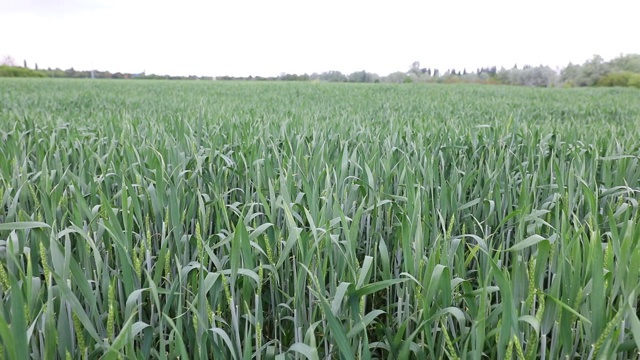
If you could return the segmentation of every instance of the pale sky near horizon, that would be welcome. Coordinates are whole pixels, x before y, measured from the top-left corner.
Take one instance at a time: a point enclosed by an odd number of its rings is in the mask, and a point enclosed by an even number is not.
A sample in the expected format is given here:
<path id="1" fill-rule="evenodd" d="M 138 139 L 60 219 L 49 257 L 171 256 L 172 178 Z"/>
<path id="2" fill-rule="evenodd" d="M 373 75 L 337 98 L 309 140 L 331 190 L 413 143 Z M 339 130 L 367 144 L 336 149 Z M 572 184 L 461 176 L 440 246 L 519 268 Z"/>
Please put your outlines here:
<path id="1" fill-rule="evenodd" d="M 632 0 L 610 0 L 605 2 L 565 0 L 513 1 L 506 0 L 466 1 L 425 1 L 397 0 L 390 2 L 333 0 L 317 1 L 275 0 L 271 1 L 125 0 L 0 0 L 0 58 L 11 55 L 19 66 L 26 60 L 30 68 L 37 62 L 40 68 L 68 68 L 180 75 L 276 76 L 283 72 L 299 74 L 337 70 L 347 73 L 364 70 L 382 75 L 408 70 L 413 61 L 420 61 L 422 67 L 471 71 L 483 66 L 548 65 L 554 68 L 565 67 L 569 62 L 582 63 L 597 53 L 607 60 L 622 54 L 640 53 L 640 2 Z"/>

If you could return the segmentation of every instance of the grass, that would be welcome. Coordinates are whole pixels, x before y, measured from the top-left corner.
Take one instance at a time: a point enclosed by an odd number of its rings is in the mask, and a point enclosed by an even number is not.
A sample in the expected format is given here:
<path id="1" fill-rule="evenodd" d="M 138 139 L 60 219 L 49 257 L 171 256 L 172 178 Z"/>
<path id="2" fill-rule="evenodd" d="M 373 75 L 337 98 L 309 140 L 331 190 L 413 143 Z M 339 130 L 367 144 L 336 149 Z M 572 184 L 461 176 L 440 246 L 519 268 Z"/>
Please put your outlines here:
<path id="1" fill-rule="evenodd" d="M 255 359 L 340 359 L 637 358 L 640 347 L 640 322 L 637 315 L 640 256 L 638 214 L 640 175 L 640 103 L 636 89 L 537 89 L 491 86 L 390 85 L 38 80 L 1 79 L 0 84 L 0 333 L 3 358 L 144 359 L 202 358 Z"/>

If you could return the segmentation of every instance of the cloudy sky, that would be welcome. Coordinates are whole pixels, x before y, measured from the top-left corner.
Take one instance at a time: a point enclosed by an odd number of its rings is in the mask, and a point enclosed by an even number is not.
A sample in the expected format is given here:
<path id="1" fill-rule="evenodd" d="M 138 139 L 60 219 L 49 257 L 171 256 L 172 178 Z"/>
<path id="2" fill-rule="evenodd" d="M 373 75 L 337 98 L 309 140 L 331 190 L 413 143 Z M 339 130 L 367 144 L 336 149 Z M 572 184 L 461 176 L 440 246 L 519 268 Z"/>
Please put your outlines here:
<path id="1" fill-rule="evenodd" d="M 406 71 L 414 60 L 420 61 L 422 66 L 445 70 L 450 68 L 474 70 L 481 66 L 549 65 L 555 68 L 565 66 L 568 62 L 581 63 L 598 53 L 607 60 L 621 54 L 640 53 L 639 25 L 640 2 L 636 0 L 580 1 L 568 0 L 511 1 L 506 0 L 356 1 L 252 0 L 226 1 L 170 0 L 0 0 L 0 58 L 9 55 L 20 65 L 26 59 L 29 66 L 87 69 L 181 75 L 273 76 L 282 73 L 307 73 L 337 70 L 347 73 L 364 70 L 384 75 L 394 71 Z"/>

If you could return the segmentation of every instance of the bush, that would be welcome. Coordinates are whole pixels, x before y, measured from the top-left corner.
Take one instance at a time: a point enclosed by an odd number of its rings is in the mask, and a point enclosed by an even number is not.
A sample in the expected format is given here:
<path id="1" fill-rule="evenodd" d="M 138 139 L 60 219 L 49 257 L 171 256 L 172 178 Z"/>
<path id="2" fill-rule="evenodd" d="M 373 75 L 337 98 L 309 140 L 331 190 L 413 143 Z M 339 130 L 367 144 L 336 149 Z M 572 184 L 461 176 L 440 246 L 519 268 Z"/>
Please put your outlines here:
<path id="1" fill-rule="evenodd" d="M 627 85 L 627 86 L 631 87 L 635 87 L 640 89 L 640 74 L 634 73 L 629 79 Z"/>
<path id="2" fill-rule="evenodd" d="M 42 72 L 26 68 L 3 65 L 0 65 L 0 77 L 46 77 L 46 75 Z"/>
<path id="3" fill-rule="evenodd" d="M 616 73 L 611 73 L 599 79 L 597 83 L 598 86 L 603 86 L 616 87 L 614 86 L 623 87 L 636 87 L 640 88 L 640 73 L 624 72 L 614 72 Z"/>

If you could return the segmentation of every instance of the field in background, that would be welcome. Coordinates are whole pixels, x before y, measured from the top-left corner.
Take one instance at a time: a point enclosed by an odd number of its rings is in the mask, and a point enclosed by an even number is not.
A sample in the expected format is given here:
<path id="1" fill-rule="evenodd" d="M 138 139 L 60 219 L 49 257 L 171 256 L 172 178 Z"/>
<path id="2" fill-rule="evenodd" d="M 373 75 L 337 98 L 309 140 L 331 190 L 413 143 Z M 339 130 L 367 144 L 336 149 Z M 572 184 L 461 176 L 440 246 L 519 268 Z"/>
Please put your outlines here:
<path id="1" fill-rule="evenodd" d="M 638 208 L 640 185 L 640 92 L 634 89 L 537 89 L 493 86 L 381 85 L 290 83 L 141 82 L 1 79 L 0 86 L 0 334 L 3 358 L 145 359 L 202 358 L 268 359 L 541 358 L 636 358 L 640 344 L 640 322 L 637 315 L 640 262 L 640 230 Z"/>

